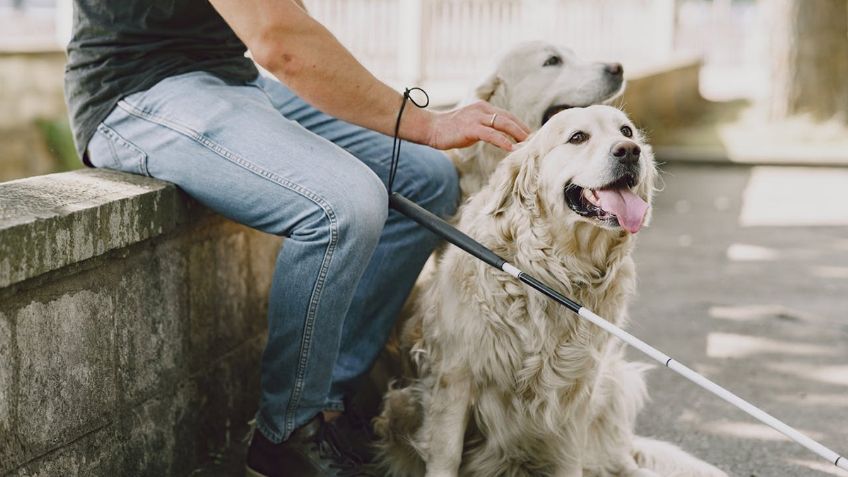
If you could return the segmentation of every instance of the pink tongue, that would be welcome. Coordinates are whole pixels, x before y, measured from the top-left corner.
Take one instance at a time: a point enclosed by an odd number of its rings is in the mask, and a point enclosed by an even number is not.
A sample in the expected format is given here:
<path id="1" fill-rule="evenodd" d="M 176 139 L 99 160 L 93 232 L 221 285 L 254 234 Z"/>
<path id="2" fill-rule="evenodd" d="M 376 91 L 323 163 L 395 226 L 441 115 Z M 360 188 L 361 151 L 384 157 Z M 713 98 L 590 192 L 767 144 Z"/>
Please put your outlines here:
<path id="1" fill-rule="evenodd" d="M 601 207 L 608 212 L 616 215 L 621 226 L 631 233 L 635 233 L 639 231 L 641 227 L 648 208 L 649 207 L 647 203 L 627 188 L 622 188 L 618 189 L 601 189 L 596 191 L 599 198 Z"/>

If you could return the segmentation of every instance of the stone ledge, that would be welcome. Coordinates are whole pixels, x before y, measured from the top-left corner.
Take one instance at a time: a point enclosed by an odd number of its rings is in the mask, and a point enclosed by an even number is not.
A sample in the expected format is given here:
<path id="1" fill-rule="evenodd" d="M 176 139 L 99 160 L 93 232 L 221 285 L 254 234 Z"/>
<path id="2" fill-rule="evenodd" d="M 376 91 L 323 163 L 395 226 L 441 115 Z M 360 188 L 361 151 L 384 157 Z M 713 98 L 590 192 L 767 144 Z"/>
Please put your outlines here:
<path id="1" fill-rule="evenodd" d="M 0 184 L 0 289 L 40 275 L 173 230 L 187 219 L 190 209 L 201 210 L 185 200 L 174 185 L 154 179 L 105 170 L 90 169 L 23 179 Z"/>
<path id="2" fill-rule="evenodd" d="M 255 414 L 259 387 L 259 360 L 264 341 L 268 292 L 281 239 L 231 222 L 192 201 L 172 184 L 139 176 L 102 170 L 88 170 L 37 177 L 0 184 L 0 475 L 185 475 L 230 441 L 232 430 L 242 427 Z"/>

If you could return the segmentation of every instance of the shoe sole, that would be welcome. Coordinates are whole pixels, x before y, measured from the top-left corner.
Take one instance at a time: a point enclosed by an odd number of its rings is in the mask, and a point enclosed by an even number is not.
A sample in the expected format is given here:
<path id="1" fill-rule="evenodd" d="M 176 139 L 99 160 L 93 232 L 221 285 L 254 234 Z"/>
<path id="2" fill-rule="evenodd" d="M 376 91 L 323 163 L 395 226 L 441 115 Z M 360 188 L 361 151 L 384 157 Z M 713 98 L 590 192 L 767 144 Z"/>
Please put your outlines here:
<path id="1" fill-rule="evenodd" d="M 254 470 L 247 466 L 245 468 L 245 477 L 269 477 L 266 475 L 258 472 Z"/>

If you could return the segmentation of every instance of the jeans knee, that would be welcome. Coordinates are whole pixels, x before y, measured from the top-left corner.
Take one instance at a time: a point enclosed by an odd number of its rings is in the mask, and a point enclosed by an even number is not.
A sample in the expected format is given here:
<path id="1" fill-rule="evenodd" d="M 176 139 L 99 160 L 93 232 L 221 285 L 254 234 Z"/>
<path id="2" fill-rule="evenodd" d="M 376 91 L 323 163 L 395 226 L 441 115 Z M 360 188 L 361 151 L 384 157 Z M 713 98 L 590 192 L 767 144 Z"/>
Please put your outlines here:
<path id="1" fill-rule="evenodd" d="M 350 182 L 349 190 L 343 191 L 332 206 L 338 222 L 340 235 L 352 237 L 364 244 L 372 244 L 376 246 L 385 224 L 388 214 L 388 198 L 386 188 L 375 174 L 368 174 Z"/>

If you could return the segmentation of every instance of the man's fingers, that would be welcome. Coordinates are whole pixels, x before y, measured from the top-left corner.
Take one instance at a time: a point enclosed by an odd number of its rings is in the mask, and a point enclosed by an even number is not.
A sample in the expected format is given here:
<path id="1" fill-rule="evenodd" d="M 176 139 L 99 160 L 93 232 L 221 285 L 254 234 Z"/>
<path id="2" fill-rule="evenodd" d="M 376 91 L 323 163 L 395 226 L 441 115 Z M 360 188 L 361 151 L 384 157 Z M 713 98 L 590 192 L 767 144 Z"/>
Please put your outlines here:
<path id="1" fill-rule="evenodd" d="M 511 152 L 513 148 L 513 143 L 506 135 L 498 131 L 487 126 L 481 126 L 478 130 L 478 137 L 482 140 L 487 142 L 508 152 Z"/>
<path id="2" fill-rule="evenodd" d="M 480 101 L 473 104 L 445 113 L 438 113 L 430 143 L 434 148 L 445 149 L 469 146 L 480 139 L 508 152 L 512 151 L 514 143 L 524 141 L 529 135 L 528 129 L 522 122 L 509 112 L 499 109 L 484 101 Z"/>
<path id="3" fill-rule="evenodd" d="M 528 134 L 522 127 L 520 123 L 508 116 L 501 116 L 499 112 L 494 123 L 493 128 L 507 134 L 513 138 L 518 142 L 524 141 L 527 138 Z"/>
<path id="4" fill-rule="evenodd" d="M 499 117 L 503 113 L 507 117 L 523 131 L 525 136 L 521 140 L 523 141 L 532 131 L 518 118 L 511 113 L 507 111 L 503 110 L 498 111 Z"/>
<path id="5" fill-rule="evenodd" d="M 482 122 L 487 126 L 498 130 L 509 135 L 519 142 L 525 140 L 530 133 L 529 128 L 510 112 L 497 108 L 486 102 L 482 101 L 475 104 L 482 111 L 483 115 Z"/>

